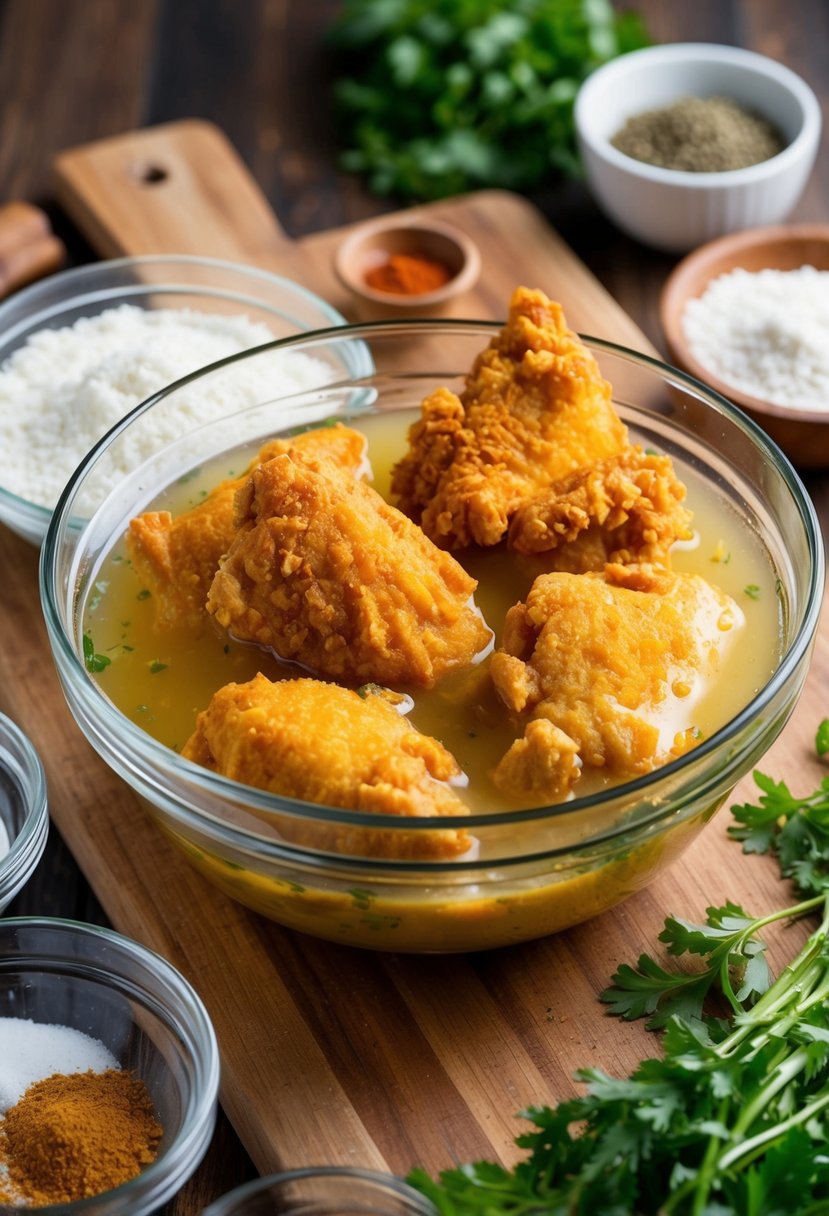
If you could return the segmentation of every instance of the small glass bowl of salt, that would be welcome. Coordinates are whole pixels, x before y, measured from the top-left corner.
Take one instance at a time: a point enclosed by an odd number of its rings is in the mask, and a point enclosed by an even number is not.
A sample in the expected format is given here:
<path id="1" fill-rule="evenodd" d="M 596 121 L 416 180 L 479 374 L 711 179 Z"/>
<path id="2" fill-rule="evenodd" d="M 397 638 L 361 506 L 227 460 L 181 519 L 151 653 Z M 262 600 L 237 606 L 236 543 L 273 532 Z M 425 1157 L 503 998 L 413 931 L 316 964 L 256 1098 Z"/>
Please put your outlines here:
<path id="1" fill-rule="evenodd" d="M 41 1127 L 29 1127 L 43 1145 L 63 1142 L 64 1127 L 56 1114 L 55 1087 L 76 1083 L 69 1110 L 78 1112 L 86 1081 L 94 1085 L 124 1074 L 124 1086 L 136 1086 L 153 1117 L 153 1150 L 140 1158 L 142 1168 L 126 1181 L 96 1193 L 87 1174 L 75 1167 L 100 1150 L 94 1181 L 110 1172 L 110 1161 L 132 1154 L 137 1146 L 130 1141 L 102 1146 L 77 1129 L 78 1117 L 66 1133 L 59 1178 L 49 1178 L 49 1186 L 78 1184 L 81 1194 L 47 1201 L 50 1214 L 82 1210 L 86 1216 L 151 1216 L 176 1194 L 200 1163 L 214 1131 L 219 1077 L 219 1054 L 213 1025 L 197 992 L 170 963 L 136 942 L 113 931 L 88 924 L 53 918 L 0 918 L 0 1112 L 7 1124 L 35 1102 Z M 15 1159 L 7 1136 L 0 1146 L 0 1210 L 13 1191 L 14 1207 L 25 1203 L 33 1156 L 25 1146 Z M 113 1104 L 113 1136 L 123 1127 L 119 1106 Z M 36 1193 L 29 1200 L 42 1207 Z"/>
<path id="2" fill-rule="evenodd" d="M 48 817 L 46 783 L 41 761 L 29 739 L 11 719 L 0 713 L 0 912 L 7 907 L 32 874 L 44 850 L 48 832 Z"/>

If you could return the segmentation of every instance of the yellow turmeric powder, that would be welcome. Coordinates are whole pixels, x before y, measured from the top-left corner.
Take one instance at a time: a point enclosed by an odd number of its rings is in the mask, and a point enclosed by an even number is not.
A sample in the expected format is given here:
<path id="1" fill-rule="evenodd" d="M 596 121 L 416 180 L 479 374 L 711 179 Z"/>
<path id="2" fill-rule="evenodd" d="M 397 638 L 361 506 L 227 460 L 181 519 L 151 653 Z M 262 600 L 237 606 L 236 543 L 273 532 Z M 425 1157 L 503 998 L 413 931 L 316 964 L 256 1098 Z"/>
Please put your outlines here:
<path id="1" fill-rule="evenodd" d="M 0 1121 L 0 1166 L 5 1166 L 5 1181 L 0 1177 L 0 1202 L 39 1206 L 71 1202 L 103 1193 L 131 1179 L 155 1159 L 162 1132 L 143 1082 L 128 1072 L 113 1070 L 53 1075 L 30 1086 Z"/>

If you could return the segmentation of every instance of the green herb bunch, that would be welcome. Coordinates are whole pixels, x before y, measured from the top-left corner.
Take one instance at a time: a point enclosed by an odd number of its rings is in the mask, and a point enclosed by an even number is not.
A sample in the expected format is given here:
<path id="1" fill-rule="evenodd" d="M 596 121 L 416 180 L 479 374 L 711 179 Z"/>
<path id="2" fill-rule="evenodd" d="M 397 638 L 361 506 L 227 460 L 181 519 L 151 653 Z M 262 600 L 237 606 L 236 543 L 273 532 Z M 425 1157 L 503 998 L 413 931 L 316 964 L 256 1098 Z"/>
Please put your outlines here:
<path id="1" fill-rule="evenodd" d="M 434 199 L 485 186 L 527 190 L 556 173 L 574 174 L 578 167 L 572 116 L 574 98 L 581 82 L 597 65 L 648 42 L 641 20 L 633 13 L 617 14 L 608 0 L 348 0 L 330 33 L 341 73 L 334 85 L 335 111 L 346 147 L 342 167 L 367 175 L 369 187 L 377 194 L 412 199 Z"/>
<path id="2" fill-rule="evenodd" d="M 693 968 L 672 971 L 645 954 L 635 966 L 621 965 L 602 997 L 612 1012 L 626 1019 L 649 1017 L 649 1026 L 662 1031 L 663 1057 L 643 1060 L 628 1079 L 616 1079 L 593 1067 L 577 1073 L 587 1092 L 554 1108 L 536 1107 L 520 1112 L 535 1128 L 516 1139 L 529 1153 L 512 1171 L 488 1162 L 460 1166 L 433 1179 L 419 1168 L 408 1179 L 429 1197 L 444 1216 L 704 1216 L 818 1216 L 829 1208 L 829 777 L 809 797 L 795 798 L 785 784 L 755 773 L 759 802 L 732 808 L 738 826 L 728 829 L 747 852 L 772 852 L 803 898 L 791 906 L 757 918 L 731 902 L 708 909 L 704 924 L 669 917 L 660 938 L 669 954 L 698 960 Z M 802 949 L 775 980 L 770 975 L 760 934 L 775 921 L 792 921 L 813 912 L 820 922 Z M 819 756 L 829 750 L 829 722 L 823 722 L 816 737 Z"/>

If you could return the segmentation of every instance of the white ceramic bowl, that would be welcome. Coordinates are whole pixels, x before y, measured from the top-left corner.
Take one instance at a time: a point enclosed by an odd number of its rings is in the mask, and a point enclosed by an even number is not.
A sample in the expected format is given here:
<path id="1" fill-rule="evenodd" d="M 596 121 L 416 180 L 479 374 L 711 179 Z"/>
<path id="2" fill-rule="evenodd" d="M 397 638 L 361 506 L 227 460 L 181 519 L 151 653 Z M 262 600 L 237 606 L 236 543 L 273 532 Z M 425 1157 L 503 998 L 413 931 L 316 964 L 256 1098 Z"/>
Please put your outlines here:
<path id="1" fill-rule="evenodd" d="M 587 79 L 577 96 L 574 117 L 579 148 L 589 186 L 600 206 L 621 229 L 646 244 L 672 252 L 683 252 L 725 233 L 780 222 L 790 213 L 804 189 L 816 157 L 821 128 L 821 108 L 811 88 L 794 72 L 772 59 L 739 48 L 705 43 L 684 43 L 652 47 L 627 54 L 599 68 Z M 726 96 L 775 123 L 786 141 L 785 149 L 769 160 L 741 169 L 711 174 L 671 170 L 641 162 L 620 152 L 610 142 L 630 116 L 666 106 L 684 96 Z"/>
<path id="2" fill-rule="evenodd" d="M 343 317 L 327 302 L 298 283 L 252 266 L 186 255 L 151 255 L 110 260 L 62 272 L 18 292 L 0 305 L 0 366 L 40 331 L 60 329 L 126 304 L 143 309 L 182 309 L 246 318 L 267 328 L 276 339 L 345 322 Z M 39 545 L 45 535 L 53 509 L 16 494 L 6 485 L 0 468 L 0 521 L 30 542 Z M 66 467 L 67 481 L 74 468 Z"/>

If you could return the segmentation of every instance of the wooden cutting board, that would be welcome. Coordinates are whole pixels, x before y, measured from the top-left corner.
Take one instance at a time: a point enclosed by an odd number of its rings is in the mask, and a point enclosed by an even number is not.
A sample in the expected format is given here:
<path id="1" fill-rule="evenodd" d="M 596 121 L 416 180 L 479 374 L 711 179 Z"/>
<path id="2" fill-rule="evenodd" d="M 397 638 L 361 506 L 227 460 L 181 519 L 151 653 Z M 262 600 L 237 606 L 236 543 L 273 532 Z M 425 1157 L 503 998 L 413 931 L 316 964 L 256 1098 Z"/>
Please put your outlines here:
<path id="1" fill-rule="evenodd" d="M 514 1136 L 525 1128 L 515 1113 L 529 1104 L 554 1102 L 574 1093 L 573 1071 L 589 1064 L 623 1075 L 658 1045 L 640 1026 L 610 1019 L 596 997 L 618 963 L 651 949 L 667 912 L 699 918 L 707 904 L 729 897 L 757 911 L 777 906 L 785 894 L 770 861 L 742 856 L 726 838 L 727 813 L 722 813 L 674 867 L 647 890 L 595 921 L 546 940 L 477 955 L 416 957 L 362 952 L 297 935 L 248 912 L 209 886 L 153 825 L 132 793 L 94 754 L 65 708 L 37 609 L 37 553 L 0 526 L 0 561 L 4 573 L 0 604 L 0 707 L 26 730 L 46 762 L 52 816 L 116 928 L 163 953 L 195 983 L 214 1019 L 223 1059 L 222 1104 L 261 1172 L 313 1163 L 346 1163 L 404 1172 L 417 1162 L 433 1169 L 481 1157 L 515 1161 Z M 297 279 L 349 314 L 330 267 L 338 231 L 289 242 L 233 150 L 214 127 L 185 122 L 66 152 L 55 166 L 61 202 L 102 253 L 192 252 L 251 261 Z M 538 285 L 562 301 L 574 327 L 638 347 L 647 347 L 642 334 L 528 203 L 507 193 L 484 192 L 431 208 L 472 235 L 483 253 L 483 275 L 460 309 L 470 316 L 500 317 L 516 282 Z M 824 626 L 805 697 L 763 767 L 805 792 L 818 768 L 810 759 L 815 726 L 828 710 L 822 693 L 829 664 Z M 807 930 L 801 925 L 788 933 L 785 949 Z"/>
<path id="2" fill-rule="evenodd" d="M 333 252 L 347 230 L 322 232 L 295 242 L 288 238 L 232 145 L 214 125 L 193 120 L 149 129 L 67 151 L 57 158 L 55 168 L 56 194 L 65 209 L 103 257 L 169 252 L 198 254 L 248 262 L 291 277 L 321 295 L 349 319 L 356 319 L 352 300 L 333 273 Z M 455 301 L 454 315 L 492 319 L 504 316 L 509 295 L 523 274 L 555 297 L 568 291 L 569 321 L 577 329 L 590 333 L 598 331 L 633 346 L 648 347 L 640 331 L 532 206 L 515 194 L 487 191 L 423 209 L 452 221 L 478 242 L 484 267 L 477 288 Z"/>

